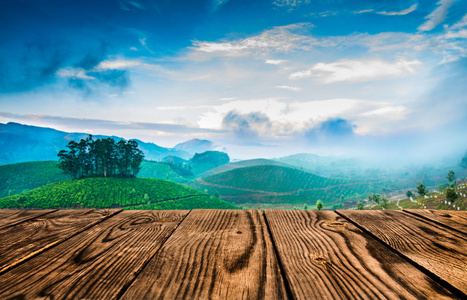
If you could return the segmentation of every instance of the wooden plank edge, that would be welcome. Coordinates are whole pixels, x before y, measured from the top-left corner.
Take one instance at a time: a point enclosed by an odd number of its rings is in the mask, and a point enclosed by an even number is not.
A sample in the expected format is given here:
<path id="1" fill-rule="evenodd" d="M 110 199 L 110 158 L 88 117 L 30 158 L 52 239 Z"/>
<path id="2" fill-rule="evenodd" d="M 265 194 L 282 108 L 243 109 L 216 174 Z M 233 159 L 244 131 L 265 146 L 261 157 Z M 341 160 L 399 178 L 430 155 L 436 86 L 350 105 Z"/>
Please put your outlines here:
<path id="1" fill-rule="evenodd" d="M 53 247 L 68 240 L 73 237 L 98 224 L 114 216 L 123 211 L 120 209 L 106 216 L 101 219 L 87 225 L 65 237 L 49 244 L 48 244 L 41 248 L 14 262 L 0 269 L 0 275 L 5 273 L 17 266 L 27 261 Z M 44 214 L 40 216 L 44 216 Z M 57 211 L 59 210 L 54 210 Z"/>
<path id="2" fill-rule="evenodd" d="M 264 219 L 269 237 L 270 238 L 273 250 L 279 268 L 280 274 L 283 280 L 287 299 L 295 299 L 292 292 L 291 286 L 286 275 L 283 263 L 279 254 L 278 251 L 268 220 L 264 211 L 263 209 L 261 214 Z"/>
<path id="3" fill-rule="evenodd" d="M 58 211 L 57 209 L 52 209 L 48 212 L 46 212 L 38 215 L 32 216 L 28 218 L 15 222 L 11 223 L 1 226 L 0 225 L 0 229 L 4 229 L 10 227 L 15 226 L 36 218 L 41 217 L 48 214 Z M 20 211 L 19 209 L 18 211 Z"/>
<path id="4" fill-rule="evenodd" d="M 119 292 L 116 296 L 115 299 L 121 299 L 126 292 L 129 288 L 135 281 L 141 273 L 149 263 L 156 255 L 166 242 L 175 232 L 185 220 L 187 217 L 193 210 L 189 210 L 189 211 L 178 224 L 174 230 L 164 239 L 157 249 L 156 249 L 151 253 L 149 257 L 139 268 L 139 269 L 134 272 L 134 274 L 133 278 L 123 285 Z"/>
<path id="5" fill-rule="evenodd" d="M 453 294 L 461 299 L 467 299 L 467 294 L 460 290 L 455 287 L 448 282 L 441 278 L 424 267 L 420 265 L 402 253 L 393 248 L 371 232 L 356 222 L 349 218 L 344 214 L 342 214 L 339 210 L 335 210 L 334 212 L 348 221 L 377 241 L 385 247 L 391 251 L 398 255 L 419 270 L 436 282 L 453 293 Z"/>
<path id="6" fill-rule="evenodd" d="M 421 214 L 417 214 L 417 213 L 412 211 L 408 211 L 405 209 L 401 210 L 406 214 L 410 214 L 411 216 L 415 216 L 420 218 L 424 220 L 424 221 L 428 221 L 444 228 L 450 229 L 451 230 L 456 232 L 454 233 L 459 233 L 463 235 L 463 236 L 467 236 L 467 233 L 461 231 L 448 225 L 442 223 L 436 220 L 430 218 Z"/>

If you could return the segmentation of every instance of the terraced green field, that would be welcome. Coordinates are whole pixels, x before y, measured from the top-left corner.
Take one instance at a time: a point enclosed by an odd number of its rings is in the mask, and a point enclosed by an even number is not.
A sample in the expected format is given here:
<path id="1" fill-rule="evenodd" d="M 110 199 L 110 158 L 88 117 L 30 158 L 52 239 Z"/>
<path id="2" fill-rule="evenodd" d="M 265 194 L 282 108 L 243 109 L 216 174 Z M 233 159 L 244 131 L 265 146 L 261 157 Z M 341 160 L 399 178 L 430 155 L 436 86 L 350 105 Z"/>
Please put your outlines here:
<path id="1" fill-rule="evenodd" d="M 224 201 L 191 188 L 165 180 L 144 178 L 123 179 L 117 178 L 88 178 L 77 180 L 69 180 L 53 183 L 36 189 L 0 199 L 0 208 L 71 208 L 75 207 L 100 208 L 120 207 L 130 209 L 188 209 L 201 208 L 224 209 L 232 209 L 236 207 Z"/>
<path id="2" fill-rule="evenodd" d="M 370 185 L 366 182 L 355 182 L 348 180 L 322 177 L 296 169 L 272 165 L 262 165 L 235 169 L 191 182 L 190 186 L 213 195 L 217 192 L 223 199 L 236 205 L 251 208 L 273 207 L 282 208 L 292 208 L 298 205 L 306 204 L 311 208 L 318 199 L 322 200 L 326 208 L 330 208 L 344 201 L 366 198 L 368 194 L 376 185 Z"/>

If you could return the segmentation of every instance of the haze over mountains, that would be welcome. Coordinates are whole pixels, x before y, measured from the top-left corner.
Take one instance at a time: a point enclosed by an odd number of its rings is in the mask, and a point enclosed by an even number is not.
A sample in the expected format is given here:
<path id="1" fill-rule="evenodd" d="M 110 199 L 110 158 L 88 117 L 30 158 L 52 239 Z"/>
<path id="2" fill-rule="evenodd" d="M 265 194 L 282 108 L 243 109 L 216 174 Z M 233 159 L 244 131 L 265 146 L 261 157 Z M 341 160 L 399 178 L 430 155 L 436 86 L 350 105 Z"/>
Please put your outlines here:
<path id="1" fill-rule="evenodd" d="M 69 141 L 73 140 L 78 141 L 83 138 L 85 138 L 90 134 L 84 133 L 70 133 L 61 131 L 51 128 L 32 126 L 10 122 L 6 124 L 0 124 L 0 164 L 6 164 L 30 161 L 51 160 L 57 160 L 57 153 L 61 150 L 65 148 Z M 172 155 L 185 159 L 189 159 L 196 153 L 200 153 L 218 148 L 213 142 L 205 140 L 193 139 L 186 142 L 177 144 L 172 148 L 161 147 L 153 143 L 147 143 L 136 139 L 147 160 L 161 160 L 166 157 Z M 105 138 L 108 136 L 96 135 L 95 138 Z M 111 137 L 118 141 L 123 138 L 113 136 Z"/>

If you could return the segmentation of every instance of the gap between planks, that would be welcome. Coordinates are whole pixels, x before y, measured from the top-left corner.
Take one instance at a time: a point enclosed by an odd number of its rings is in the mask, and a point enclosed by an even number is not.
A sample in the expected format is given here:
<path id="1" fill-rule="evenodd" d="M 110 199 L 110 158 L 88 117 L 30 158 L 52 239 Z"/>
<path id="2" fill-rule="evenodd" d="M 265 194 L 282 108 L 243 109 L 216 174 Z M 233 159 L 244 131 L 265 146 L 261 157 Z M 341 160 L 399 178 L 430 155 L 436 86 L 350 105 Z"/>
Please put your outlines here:
<path id="1" fill-rule="evenodd" d="M 369 235 L 385 247 L 399 256 L 408 262 L 416 268 L 435 281 L 445 288 L 449 290 L 461 299 L 467 299 L 467 295 L 463 292 L 449 283 L 449 282 L 443 279 L 429 270 L 423 266 L 419 264 L 398 250 L 393 248 L 376 235 L 357 222 L 353 220 L 349 217 L 337 210 L 334 211 L 334 212 L 361 230 Z M 409 216 L 415 218 L 415 215 L 406 214 Z"/>
<path id="2" fill-rule="evenodd" d="M 413 210 L 407 210 L 405 209 L 402 211 L 411 215 L 433 223 L 444 228 L 450 229 L 451 230 L 456 232 L 454 233 L 460 233 L 463 237 L 467 236 L 467 232 L 464 232 L 456 228 L 455 228 L 451 225 L 450 225 L 443 223 L 424 214 L 419 213 Z"/>

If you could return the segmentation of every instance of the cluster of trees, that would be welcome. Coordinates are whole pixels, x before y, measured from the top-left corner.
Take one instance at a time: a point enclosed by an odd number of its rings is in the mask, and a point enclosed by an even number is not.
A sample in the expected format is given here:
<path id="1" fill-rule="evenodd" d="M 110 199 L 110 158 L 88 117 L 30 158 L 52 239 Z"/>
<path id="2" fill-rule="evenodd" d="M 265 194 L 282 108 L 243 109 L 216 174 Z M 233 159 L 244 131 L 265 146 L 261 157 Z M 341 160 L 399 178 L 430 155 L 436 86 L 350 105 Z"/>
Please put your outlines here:
<path id="1" fill-rule="evenodd" d="M 140 169 L 144 156 L 143 152 L 138 147 L 138 143 L 133 140 L 126 141 L 122 140 L 116 142 L 113 138 L 99 139 L 93 139 L 92 134 L 85 139 L 81 139 L 80 142 L 70 141 L 67 146 L 68 150 L 62 150 L 58 153 L 59 161 L 58 165 L 63 171 L 74 179 L 78 178 L 95 177 L 122 177 L 127 178 L 136 176 Z"/>
<path id="2" fill-rule="evenodd" d="M 382 207 L 380 208 L 387 209 L 388 207 L 389 199 L 385 197 L 383 197 L 379 194 L 369 194 L 368 199 L 369 202 L 373 202 L 377 205 L 379 205 Z M 357 202 L 357 209 L 361 209 L 362 208 Z"/>
<path id="3" fill-rule="evenodd" d="M 438 186 L 439 190 L 445 189 L 446 193 L 446 197 L 448 201 L 453 202 L 458 198 L 458 196 L 455 190 L 456 180 L 455 172 L 453 170 L 449 170 L 446 178 L 449 182 L 446 184 L 439 184 Z M 417 192 L 420 196 L 424 196 L 430 192 L 422 182 L 419 182 L 416 188 Z M 409 190 L 406 194 L 409 198 L 414 196 L 416 195 Z"/>

